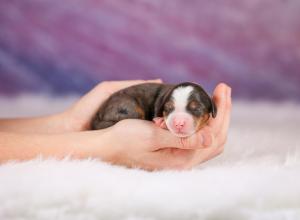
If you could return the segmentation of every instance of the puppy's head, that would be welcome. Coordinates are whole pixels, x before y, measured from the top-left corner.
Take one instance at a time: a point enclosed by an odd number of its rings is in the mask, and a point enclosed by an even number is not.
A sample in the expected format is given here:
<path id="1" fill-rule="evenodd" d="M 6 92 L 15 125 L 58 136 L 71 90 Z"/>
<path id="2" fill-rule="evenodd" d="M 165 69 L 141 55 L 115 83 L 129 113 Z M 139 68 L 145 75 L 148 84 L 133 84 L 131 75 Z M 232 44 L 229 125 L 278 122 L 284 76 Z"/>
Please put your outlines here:
<path id="1" fill-rule="evenodd" d="M 204 90 L 200 85 L 188 82 L 179 84 L 173 87 L 163 95 L 158 104 L 159 105 L 156 111 L 156 116 L 163 117 L 166 123 L 168 129 L 175 135 L 181 137 L 186 137 L 191 135 L 203 127 L 206 123 L 210 117 L 211 114 L 214 119 L 216 117 L 217 111 L 215 104 L 211 98 Z"/>

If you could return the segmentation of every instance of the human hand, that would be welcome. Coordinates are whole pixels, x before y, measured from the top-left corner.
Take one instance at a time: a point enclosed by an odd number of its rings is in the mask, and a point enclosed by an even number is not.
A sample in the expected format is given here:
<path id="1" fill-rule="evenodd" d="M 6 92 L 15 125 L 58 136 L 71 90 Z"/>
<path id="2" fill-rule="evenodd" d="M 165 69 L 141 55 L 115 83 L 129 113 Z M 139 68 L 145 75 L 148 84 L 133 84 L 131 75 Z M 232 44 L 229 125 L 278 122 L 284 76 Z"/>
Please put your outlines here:
<path id="1" fill-rule="evenodd" d="M 210 119 L 208 125 L 195 134 L 187 138 L 180 138 L 173 135 L 167 129 L 162 129 L 153 123 L 148 121 L 132 119 L 122 120 L 110 128 L 104 129 L 106 138 L 101 137 L 101 140 L 95 142 L 92 155 L 101 158 L 106 161 L 114 164 L 123 165 L 130 167 L 139 167 L 148 170 L 173 169 L 189 169 L 220 154 L 223 150 L 226 142 L 228 129 L 230 120 L 231 104 L 231 90 L 226 84 L 219 84 L 215 89 L 213 97 L 218 109 L 218 116 L 214 119 Z M 103 157 L 103 149 L 98 148 L 98 144 L 102 141 L 107 139 L 109 147 Z"/>
<path id="2" fill-rule="evenodd" d="M 211 118 L 206 126 L 199 131 L 186 139 L 199 139 L 199 136 L 202 136 L 203 143 L 198 143 L 197 149 L 193 150 L 190 154 L 189 160 L 182 164 L 182 168 L 191 168 L 218 155 L 224 150 L 224 146 L 226 142 L 228 129 L 230 120 L 231 106 L 231 88 L 224 84 L 219 84 L 215 89 L 213 97 L 215 101 L 218 108 L 218 114 L 216 119 Z M 162 118 L 156 118 L 152 121 L 160 128 L 167 129 L 165 122 Z M 173 148 L 172 151 L 177 153 L 177 156 L 181 154 L 181 153 L 186 154 L 186 150 Z M 169 152 L 171 150 L 167 148 L 168 149 L 161 149 L 161 151 Z"/>
<path id="3" fill-rule="evenodd" d="M 154 80 L 138 80 L 116 81 L 106 81 L 98 84 L 97 86 L 84 96 L 72 106 L 64 112 L 63 111 L 62 116 L 65 126 L 64 126 L 66 131 L 82 131 L 90 129 L 90 123 L 92 119 L 98 110 L 101 104 L 112 94 L 120 90 L 137 84 L 146 83 L 159 83 L 163 82 L 159 79 Z"/>
<path id="4" fill-rule="evenodd" d="M 127 119 L 119 122 L 113 126 L 105 129 L 95 131 L 79 132 L 89 136 L 82 139 L 88 147 L 87 151 L 91 153 L 91 157 L 100 159 L 113 164 L 122 165 L 128 167 L 136 167 L 148 170 L 175 169 L 182 169 L 187 162 L 194 156 L 195 150 L 203 148 L 202 142 L 203 140 L 201 136 L 195 136 L 194 138 L 186 139 L 177 137 L 167 130 L 160 128 L 150 121 L 134 119 Z"/>
<path id="5" fill-rule="evenodd" d="M 228 132 L 230 121 L 232 105 L 231 96 L 231 88 L 224 83 L 220 83 L 215 89 L 213 94 L 213 98 L 218 110 L 217 118 L 210 118 L 207 125 L 189 138 L 194 139 L 195 137 L 202 136 L 204 141 L 203 142 L 202 147 L 197 147 L 201 149 L 194 150 L 194 154 L 190 158 L 183 166 L 183 168 L 188 169 L 198 165 L 199 164 L 215 157 L 223 152 L 227 139 Z M 180 152 L 183 150 L 179 149 L 178 151 Z"/>
<path id="6" fill-rule="evenodd" d="M 63 112 L 50 115 L 43 116 L 37 117 L 19 118 L 11 119 L 0 119 L 0 131 L 4 132 L 25 133 L 30 134 L 34 133 L 45 134 L 59 134 L 64 133 L 81 131 L 90 130 L 90 123 L 92 119 L 98 110 L 101 104 L 113 93 L 117 91 L 133 85 L 150 82 L 155 83 L 161 83 L 160 79 L 155 80 L 139 80 L 117 81 L 102 82 L 84 96 L 72 106 Z"/>
<path id="7" fill-rule="evenodd" d="M 153 123 L 148 121 L 130 119 L 121 121 L 115 125 L 109 128 L 97 131 L 75 132 L 84 130 L 93 114 L 93 110 L 97 111 L 98 104 L 93 106 L 94 101 L 98 101 L 100 105 L 109 95 L 105 92 L 98 94 L 103 88 L 100 87 L 98 92 L 93 91 L 88 94 L 66 112 L 70 120 L 77 123 L 70 123 L 71 132 L 63 132 L 62 127 L 58 124 L 65 119 L 55 117 L 45 118 L 18 120 L 14 123 L 11 122 L 3 124 L 14 124 L 17 126 L 5 126 L 7 130 L 13 130 L 14 133 L 0 133 L 3 147 L 0 143 L 0 149 L 2 157 L 0 161 L 7 161 L 11 159 L 18 160 L 24 160 L 32 158 L 38 155 L 48 156 L 62 158 L 67 155 L 71 155 L 76 158 L 99 158 L 105 161 L 130 167 L 138 167 L 150 170 L 161 169 L 187 169 L 214 157 L 223 151 L 226 140 L 230 119 L 231 105 L 230 88 L 224 84 L 219 84 L 214 92 L 214 99 L 218 108 L 218 113 L 217 118 L 211 119 L 206 127 L 190 137 L 186 138 L 179 138 L 174 136 L 168 131 L 160 128 Z M 116 84 L 118 89 L 122 89 L 122 84 L 126 87 L 135 83 L 141 83 L 146 81 L 131 81 L 127 85 L 122 82 L 120 86 Z M 30 128 L 30 131 L 20 129 L 16 131 L 15 127 L 20 128 L 20 124 L 25 128 Z M 22 141 L 24 149 L 20 148 L 20 142 Z M 49 125 L 56 121 L 57 126 Z M 44 124 L 44 130 L 40 128 Z M 114 88 L 109 86 L 113 92 Z M 50 130 L 57 131 L 54 133 Z M 87 106 L 91 107 L 86 109 Z"/>

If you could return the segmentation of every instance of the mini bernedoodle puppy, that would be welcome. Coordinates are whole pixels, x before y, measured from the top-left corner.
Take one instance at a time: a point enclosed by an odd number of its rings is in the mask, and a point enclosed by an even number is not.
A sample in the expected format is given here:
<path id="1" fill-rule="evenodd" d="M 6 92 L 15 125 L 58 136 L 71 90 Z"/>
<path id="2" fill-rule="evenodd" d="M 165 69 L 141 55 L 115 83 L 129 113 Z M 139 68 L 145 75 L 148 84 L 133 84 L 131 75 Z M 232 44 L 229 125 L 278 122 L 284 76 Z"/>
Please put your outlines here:
<path id="1" fill-rule="evenodd" d="M 186 137 L 191 135 L 203 127 L 211 116 L 215 119 L 217 112 L 216 105 L 211 98 L 200 85 L 194 83 L 186 82 L 174 85 L 155 83 L 146 83 L 132 86 L 119 91 L 111 95 L 100 107 L 92 122 L 91 127 L 93 130 L 102 129 L 109 127 L 124 119 L 140 119 L 153 121 L 161 127 L 165 127 L 175 135 L 181 137 Z"/>

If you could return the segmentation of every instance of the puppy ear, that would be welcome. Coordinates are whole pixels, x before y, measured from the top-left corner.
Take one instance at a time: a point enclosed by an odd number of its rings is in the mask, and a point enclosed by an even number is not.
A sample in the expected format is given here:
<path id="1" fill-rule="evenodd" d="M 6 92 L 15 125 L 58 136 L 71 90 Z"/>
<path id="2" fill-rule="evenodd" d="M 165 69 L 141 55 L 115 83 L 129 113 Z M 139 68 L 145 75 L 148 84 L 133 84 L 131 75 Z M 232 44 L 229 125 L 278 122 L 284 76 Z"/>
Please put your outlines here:
<path id="1" fill-rule="evenodd" d="M 216 118 L 217 114 L 217 108 L 215 103 L 212 97 L 210 98 L 211 106 L 211 113 L 213 118 Z"/>
<path id="2" fill-rule="evenodd" d="M 208 97 L 210 104 L 211 108 L 210 106 L 210 112 L 213 118 L 216 118 L 217 114 L 217 108 L 215 103 L 212 97 L 209 96 L 209 95 L 199 84 L 195 83 L 186 83 L 184 84 L 189 84 L 193 85 L 201 91 L 203 95 L 204 94 L 207 98 Z"/>
<path id="3" fill-rule="evenodd" d="M 174 89 L 174 86 L 166 88 L 164 91 L 161 91 L 157 99 L 156 100 L 154 110 L 154 117 L 162 117 L 163 115 L 164 105 L 170 97 Z"/>

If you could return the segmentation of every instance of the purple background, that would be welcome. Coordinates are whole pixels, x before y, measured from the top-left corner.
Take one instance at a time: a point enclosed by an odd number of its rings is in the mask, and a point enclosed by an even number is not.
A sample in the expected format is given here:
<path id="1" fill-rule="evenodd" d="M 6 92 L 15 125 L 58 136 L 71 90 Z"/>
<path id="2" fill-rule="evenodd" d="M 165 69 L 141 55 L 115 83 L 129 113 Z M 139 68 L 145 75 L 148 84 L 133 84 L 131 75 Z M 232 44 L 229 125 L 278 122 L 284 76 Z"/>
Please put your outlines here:
<path id="1" fill-rule="evenodd" d="M 277 100 L 291 99 L 300 101 L 300 0 L 294 0 L 127 0 L 84 0 L 22 0 L 1 0 L 0 7 L 0 95 L 8 95 L 32 92 L 36 94 L 38 92 L 54 94 L 83 93 L 87 91 L 98 82 L 104 80 L 131 79 L 142 78 L 146 79 L 159 77 L 169 82 L 194 81 L 201 83 L 210 92 L 219 81 L 225 81 L 232 86 L 235 97 L 244 98 L 257 98 Z"/>

